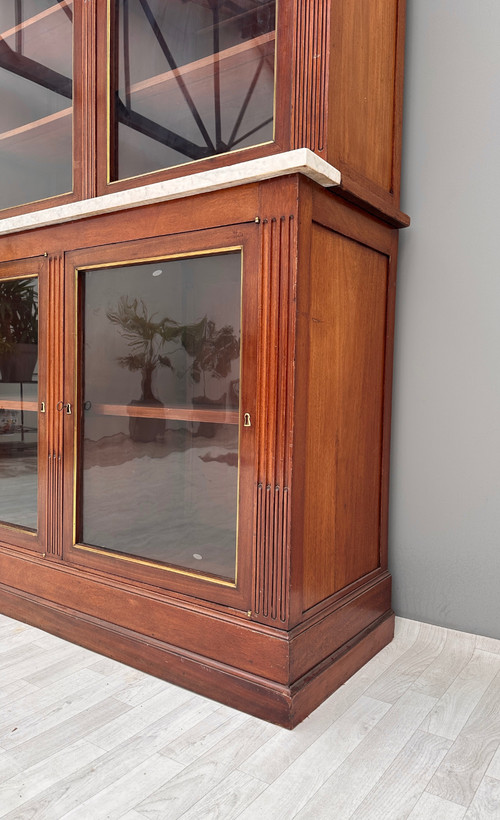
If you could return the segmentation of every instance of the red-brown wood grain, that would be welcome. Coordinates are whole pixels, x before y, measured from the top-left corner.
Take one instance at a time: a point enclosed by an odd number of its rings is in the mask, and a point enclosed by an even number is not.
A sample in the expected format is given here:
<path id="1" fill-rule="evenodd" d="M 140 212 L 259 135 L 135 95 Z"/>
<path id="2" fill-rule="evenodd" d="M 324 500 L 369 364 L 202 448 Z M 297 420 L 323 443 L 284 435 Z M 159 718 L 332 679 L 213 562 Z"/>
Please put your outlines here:
<path id="1" fill-rule="evenodd" d="M 343 185 L 349 192 L 351 175 L 358 180 L 358 192 L 370 202 L 372 191 L 386 201 L 388 207 L 399 208 L 402 86 L 402 54 L 404 50 L 404 28 L 405 0 L 340 0 L 332 13 L 330 85 L 329 93 L 328 160 L 346 174 Z"/>

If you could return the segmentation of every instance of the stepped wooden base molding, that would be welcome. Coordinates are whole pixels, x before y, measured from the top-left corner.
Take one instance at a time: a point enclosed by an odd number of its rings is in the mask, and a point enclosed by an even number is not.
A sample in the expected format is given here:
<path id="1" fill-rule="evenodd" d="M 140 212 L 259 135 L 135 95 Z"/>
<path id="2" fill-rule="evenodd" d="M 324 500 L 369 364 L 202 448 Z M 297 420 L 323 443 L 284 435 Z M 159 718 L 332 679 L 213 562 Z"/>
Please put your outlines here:
<path id="1" fill-rule="evenodd" d="M 97 577 L 83 579 L 64 567 L 36 560 L 31 561 L 0 553 L 0 612 L 195 692 L 291 730 L 393 638 L 394 616 L 390 608 L 390 579 L 386 573 L 352 594 L 347 602 L 342 602 L 322 617 L 312 618 L 289 632 L 256 624 L 240 615 L 230 616 L 213 611 L 210 616 L 212 624 L 201 632 L 196 628 L 200 613 L 184 601 L 167 600 L 151 593 L 138 594 L 123 584 L 106 584 Z M 104 593 L 109 597 L 109 611 L 117 611 L 127 599 L 134 614 L 135 630 L 124 617 L 118 624 L 103 620 L 94 614 L 90 604 Z M 58 601 L 49 601 L 42 594 L 50 590 L 59 590 Z M 171 641 L 179 636 L 182 622 L 183 646 Z"/>

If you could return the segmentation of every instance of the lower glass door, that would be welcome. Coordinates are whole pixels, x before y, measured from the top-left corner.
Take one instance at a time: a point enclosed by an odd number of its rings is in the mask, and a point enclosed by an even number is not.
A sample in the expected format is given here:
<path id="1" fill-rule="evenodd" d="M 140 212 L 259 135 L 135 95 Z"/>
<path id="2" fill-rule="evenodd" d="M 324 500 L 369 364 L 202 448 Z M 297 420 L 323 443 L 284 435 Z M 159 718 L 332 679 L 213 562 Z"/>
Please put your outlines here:
<path id="1" fill-rule="evenodd" d="M 40 464 L 39 385 L 42 368 L 42 358 L 39 343 L 39 278 L 41 261 L 36 259 L 0 265 L 0 537 L 12 544 L 40 549 L 43 532 L 44 505 L 42 501 L 43 469 Z"/>
<path id="2" fill-rule="evenodd" d="M 236 249 L 208 252 L 80 269 L 78 279 L 81 329 L 80 372 L 82 416 L 79 431 L 79 509 L 76 539 L 83 548 L 143 565 L 159 566 L 177 573 L 232 583 L 236 582 L 238 527 L 242 251 Z"/>

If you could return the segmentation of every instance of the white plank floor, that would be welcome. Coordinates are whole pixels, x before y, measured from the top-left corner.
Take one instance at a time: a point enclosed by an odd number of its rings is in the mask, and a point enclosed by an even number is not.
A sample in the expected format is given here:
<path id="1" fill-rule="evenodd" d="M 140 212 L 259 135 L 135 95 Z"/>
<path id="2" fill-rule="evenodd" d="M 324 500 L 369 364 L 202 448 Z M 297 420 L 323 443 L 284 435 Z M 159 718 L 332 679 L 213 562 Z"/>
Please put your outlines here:
<path id="1" fill-rule="evenodd" d="M 500 817 L 500 642 L 398 618 L 395 640 L 291 733 L 168 684 L 0 615 L 0 816 L 17 820 L 122 818 L 126 820 L 207 820 L 211 818 L 253 820 L 306 820 L 354 818 L 358 820 L 484 820 Z"/>

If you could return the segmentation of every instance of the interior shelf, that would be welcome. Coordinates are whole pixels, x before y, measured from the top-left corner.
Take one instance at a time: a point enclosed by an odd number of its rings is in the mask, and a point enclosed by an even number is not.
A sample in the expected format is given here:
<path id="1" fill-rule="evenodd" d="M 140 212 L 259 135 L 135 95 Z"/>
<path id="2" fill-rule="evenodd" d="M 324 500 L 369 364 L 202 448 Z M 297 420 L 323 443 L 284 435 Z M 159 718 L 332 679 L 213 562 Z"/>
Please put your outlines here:
<path id="1" fill-rule="evenodd" d="M 144 100 L 168 93 L 169 87 L 177 87 L 179 75 L 190 83 L 197 83 L 203 81 L 213 83 L 213 69 L 215 63 L 219 63 L 220 72 L 239 70 L 249 62 L 256 62 L 262 58 L 274 58 L 275 30 L 253 39 L 229 48 L 214 55 L 209 56 L 180 67 L 133 84 L 130 89 L 131 97 L 137 100 Z M 236 72 L 234 76 L 234 82 L 241 94 L 240 78 Z M 213 89 L 211 85 L 209 93 L 213 94 Z"/>
<path id="2" fill-rule="evenodd" d="M 65 10 L 67 14 L 72 8 L 73 0 L 58 0 L 53 6 L 29 18 L 23 22 L 0 34 L 0 38 L 5 39 L 15 36 L 18 32 L 22 32 L 25 45 L 36 44 L 40 33 L 37 29 L 38 24 L 43 24 L 43 31 L 44 35 L 50 34 L 57 38 L 62 28 L 61 22 L 62 18 L 56 13 Z M 47 25 L 52 23 L 50 29 Z"/>
<path id="3" fill-rule="evenodd" d="M 239 411 L 220 409 L 211 409 L 179 407 L 165 407 L 130 405 L 92 404 L 92 411 L 98 414 L 104 415 L 149 418 L 177 420 L 177 421 L 210 422 L 221 424 L 228 424 L 239 425 Z"/>
<path id="4" fill-rule="evenodd" d="M 66 146 L 68 140 L 71 141 L 72 117 L 72 108 L 68 107 L 60 111 L 6 132 L 0 133 L 0 150 L 8 151 L 10 155 L 19 154 L 26 157 L 27 144 L 36 141 L 36 150 L 37 156 L 55 156 L 59 155 L 63 142 Z"/>
<path id="5" fill-rule="evenodd" d="M 38 412 L 38 401 L 26 400 L 21 401 L 19 400 L 9 400 L 0 398 L 0 407 L 5 410 L 17 411 L 32 412 Z"/>

